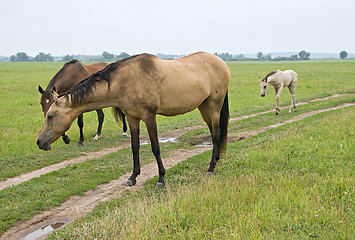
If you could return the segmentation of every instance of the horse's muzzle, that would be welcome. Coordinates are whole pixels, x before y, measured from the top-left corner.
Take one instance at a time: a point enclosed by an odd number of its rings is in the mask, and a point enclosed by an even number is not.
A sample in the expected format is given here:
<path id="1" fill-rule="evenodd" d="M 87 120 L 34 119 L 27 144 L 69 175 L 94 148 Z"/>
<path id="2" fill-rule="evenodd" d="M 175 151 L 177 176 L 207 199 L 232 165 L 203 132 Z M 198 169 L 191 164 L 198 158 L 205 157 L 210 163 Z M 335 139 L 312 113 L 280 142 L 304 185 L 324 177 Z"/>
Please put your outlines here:
<path id="1" fill-rule="evenodd" d="M 51 149 L 51 144 L 47 142 L 43 142 L 37 139 L 36 144 L 37 142 L 38 147 L 42 150 L 47 151 Z"/>

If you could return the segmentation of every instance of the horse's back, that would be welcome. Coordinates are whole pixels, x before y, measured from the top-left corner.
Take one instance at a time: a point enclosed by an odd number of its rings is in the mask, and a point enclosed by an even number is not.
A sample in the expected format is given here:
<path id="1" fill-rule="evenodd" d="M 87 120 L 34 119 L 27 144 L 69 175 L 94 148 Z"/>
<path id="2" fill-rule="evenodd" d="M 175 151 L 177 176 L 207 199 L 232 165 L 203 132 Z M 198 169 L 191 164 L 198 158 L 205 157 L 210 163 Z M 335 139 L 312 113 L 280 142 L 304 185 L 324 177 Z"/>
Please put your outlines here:
<path id="1" fill-rule="evenodd" d="M 200 82 L 201 84 L 208 85 L 211 87 L 216 87 L 219 85 L 224 85 L 224 88 L 228 86 L 230 79 L 230 73 L 229 69 L 227 65 L 223 60 L 216 56 L 208 53 L 202 52 L 191 54 L 175 60 L 164 60 L 160 59 L 164 66 L 163 72 L 164 70 L 168 75 L 173 76 L 173 75 L 180 79 L 187 87 L 191 81 L 196 82 Z M 176 81 L 173 77 L 170 81 Z"/>
<path id="2" fill-rule="evenodd" d="M 291 70 L 287 70 L 283 72 L 288 75 L 288 76 L 291 80 L 291 82 L 296 83 L 298 79 L 298 75 L 295 71 Z"/>
<path id="3" fill-rule="evenodd" d="M 166 60 L 158 59 L 157 63 L 161 71 L 162 81 L 159 87 L 160 103 L 158 112 L 165 115 L 171 115 L 176 114 L 176 110 L 180 109 L 178 114 L 182 114 L 191 111 L 200 105 L 204 100 L 209 99 L 219 102 L 223 100 L 227 91 L 230 79 L 230 74 L 229 69 L 225 62 L 218 57 L 209 53 L 199 52 L 174 60 Z"/>
<path id="4" fill-rule="evenodd" d="M 99 71 L 104 69 L 104 68 L 110 64 L 103 62 L 97 62 L 99 63 L 95 63 L 88 65 L 84 65 L 83 63 L 83 65 L 88 73 L 90 74 L 95 73 Z"/>

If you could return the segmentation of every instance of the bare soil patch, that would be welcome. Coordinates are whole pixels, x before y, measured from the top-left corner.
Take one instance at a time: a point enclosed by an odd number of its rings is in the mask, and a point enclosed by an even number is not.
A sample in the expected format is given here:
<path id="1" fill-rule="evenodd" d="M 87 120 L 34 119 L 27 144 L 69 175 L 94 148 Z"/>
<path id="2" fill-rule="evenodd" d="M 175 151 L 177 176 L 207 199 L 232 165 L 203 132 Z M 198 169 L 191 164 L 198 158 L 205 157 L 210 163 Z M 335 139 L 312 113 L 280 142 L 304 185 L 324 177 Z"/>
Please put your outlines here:
<path id="1" fill-rule="evenodd" d="M 123 186 L 124 184 L 132 172 L 129 172 L 117 179 L 105 184 L 100 185 L 95 189 L 87 191 L 84 196 L 73 196 L 60 206 L 43 212 L 24 222 L 20 222 L 9 229 L 2 235 L 0 239 L 20 239 L 35 231 L 44 227 L 58 222 L 67 224 L 89 213 L 98 203 L 119 197 L 122 192 L 126 190 L 133 191 L 137 191 L 142 188 L 145 181 L 157 175 L 158 171 L 155 161 L 153 162 L 142 166 L 141 173 L 137 179 L 137 185 L 130 187 Z M 339 106 L 313 111 L 296 116 L 289 120 L 265 127 L 255 131 L 246 132 L 236 135 L 231 135 L 229 138 L 229 143 L 247 138 L 268 130 L 274 128 L 293 122 L 301 120 L 307 117 L 321 113 L 330 111 L 355 105 L 355 103 L 345 103 Z M 199 154 L 207 150 L 211 149 L 211 147 L 197 147 L 193 149 L 177 149 L 170 156 L 163 159 L 164 165 L 166 169 L 170 168 L 192 156 Z M 172 132 L 177 136 L 181 135 L 185 132 L 177 130 Z M 101 151 L 104 151 L 99 154 L 105 154 L 104 150 Z M 107 151 L 114 151 L 114 147 L 113 149 Z M 194 127 L 189 130 L 195 129 Z M 201 128 L 199 126 L 195 128 Z"/>
<path id="2" fill-rule="evenodd" d="M 130 147 L 130 142 L 128 139 L 118 147 L 110 148 L 106 148 L 96 152 L 83 153 L 83 155 L 75 158 L 71 159 L 52 165 L 37 170 L 29 173 L 23 174 L 18 177 L 10 178 L 5 181 L 0 182 L 0 191 L 8 187 L 17 185 L 29 180 L 33 178 L 39 177 L 40 175 L 49 173 L 60 169 L 69 166 L 83 162 L 90 159 L 98 158 L 103 156 L 117 151 L 121 149 Z M 188 127 L 183 129 L 179 129 L 165 133 L 160 133 L 159 136 L 161 138 L 177 138 L 181 136 L 186 132 L 195 130 L 207 127 L 205 126 L 196 126 L 192 127 Z M 349 94 L 337 94 L 323 98 L 314 99 L 307 102 L 300 102 L 296 104 L 298 106 L 307 104 L 311 102 L 322 101 L 343 96 Z M 253 117 L 260 115 L 276 111 L 273 109 L 271 110 L 257 113 L 243 116 L 235 118 L 231 118 L 230 121 L 235 121 Z M 210 140 L 206 139 L 205 143 L 199 146 L 208 146 Z M 141 137 L 141 142 L 148 141 L 150 140 L 146 137 Z M 288 106 L 280 108 L 283 109 L 288 108 Z"/>

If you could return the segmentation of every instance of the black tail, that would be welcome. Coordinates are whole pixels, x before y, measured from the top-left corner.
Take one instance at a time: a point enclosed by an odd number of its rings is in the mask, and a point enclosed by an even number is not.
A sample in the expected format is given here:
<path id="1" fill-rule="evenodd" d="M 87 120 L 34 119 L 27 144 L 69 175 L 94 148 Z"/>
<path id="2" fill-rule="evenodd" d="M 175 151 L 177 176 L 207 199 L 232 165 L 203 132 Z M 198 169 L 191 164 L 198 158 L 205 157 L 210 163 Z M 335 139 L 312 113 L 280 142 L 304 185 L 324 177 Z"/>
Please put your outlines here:
<path id="1" fill-rule="evenodd" d="M 112 108 L 112 113 L 115 119 L 118 124 L 122 125 L 122 124 L 124 120 L 124 116 L 125 116 L 121 109 L 117 107 L 112 107 L 111 110 Z"/>
<path id="2" fill-rule="evenodd" d="M 226 156 L 226 152 L 228 135 L 228 131 L 229 115 L 228 93 L 228 90 L 227 90 L 222 108 L 220 114 L 220 151 L 221 155 L 225 157 Z"/>

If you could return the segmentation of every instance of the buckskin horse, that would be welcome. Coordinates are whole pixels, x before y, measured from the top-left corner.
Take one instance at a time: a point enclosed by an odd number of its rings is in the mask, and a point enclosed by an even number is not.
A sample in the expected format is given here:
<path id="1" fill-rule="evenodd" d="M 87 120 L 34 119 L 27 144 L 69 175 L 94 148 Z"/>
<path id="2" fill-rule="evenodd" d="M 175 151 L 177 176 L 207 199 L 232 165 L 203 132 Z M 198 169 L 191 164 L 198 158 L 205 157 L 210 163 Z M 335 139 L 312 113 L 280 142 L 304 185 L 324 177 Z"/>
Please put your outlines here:
<path id="1" fill-rule="evenodd" d="M 53 102 L 53 98 L 51 92 L 54 88 L 58 94 L 63 94 L 71 88 L 75 86 L 79 83 L 84 79 L 90 76 L 91 74 L 96 72 L 104 68 L 109 64 L 103 62 L 91 64 L 92 65 L 85 65 L 75 59 L 71 61 L 66 63 L 51 80 L 44 91 L 41 86 L 38 86 L 38 90 L 42 95 L 40 101 L 45 118 L 50 106 Z M 93 139 L 98 140 L 101 136 L 101 132 L 104 119 L 104 114 L 102 109 L 95 109 L 97 113 L 98 117 L 98 127 L 96 135 Z M 77 121 L 80 132 L 80 136 L 78 144 L 79 146 L 83 145 L 84 138 L 83 129 L 83 114 L 80 114 Z M 127 127 L 123 113 L 118 110 L 120 109 L 113 109 L 118 112 L 115 114 L 121 114 L 120 118 L 122 119 L 123 127 L 123 135 L 126 135 Z M 69 144 L 70 140 L 68 136 L 63 133 L 62 138 L 65 143 Z"/>
<path id="2" fill-rule="evenodd" d="M 295 89 L 298 78 L 298 76 L 296 72 L 292 70 L 288 70 L 284 71 L 277 70 L 269 73 L 265 76 L 262 80 L 259 78 L 261 90 L 261 97 L 265 97 L 268 85 L 272 85 L 274 88 L 275 93 L 276 97 L 276 115 L 278 115 L 280 110 L 279 102 L 279 98 L 282 90 L 284 87 L 288 87 L 291 95 L 291 105 L 289 109 L 289 113 L 293 112 L 292 111 L 292 107 L 293 107 L 295 112 L 296 111 L 295 96 Z"/>
<path id="3" fill-rule="evenodd" d="M 53 142 L 60 137 L 62 133 L 69 129 L 74 119 L 83 112 L 106 107 L 119 107 L 125 114 L 129 124 L 131 135 L 131 144 L 133 156 L 133 173 L 125 184 L 131 186 L 136 184 L 136 177 L 140 174 L 139 151 L 139 124 L 141 120 L 145 123 L 151 143 L 151 148 L 157 162 L 159 177 L 156 187 L 165 185 L 164 177 L 165 171 L 161 158 L 157 132 L 156 115 L 173 116 L 186 113 L 198 108 L 211 133 L 213 146 L 212 155 L 207 174 L 211 175 L 214 171 L 217 162 L 226 152 L 228 123 L 229 122 L 228 87 L 230 80 L 230 72 L 225 62 L 217 56 L 207 53 L 199 52 L 174 60 L 164 60 L 149 54 L 141 54 L 110 64 L 104 69 L 92 75 L 64 94 L 58 95 L 55 91 L 51 92 L 54 101 L 49 109 L 43 125 L 39 132 L 36 141 L 39 148 L 45 150 L 50 150 Z"/>

